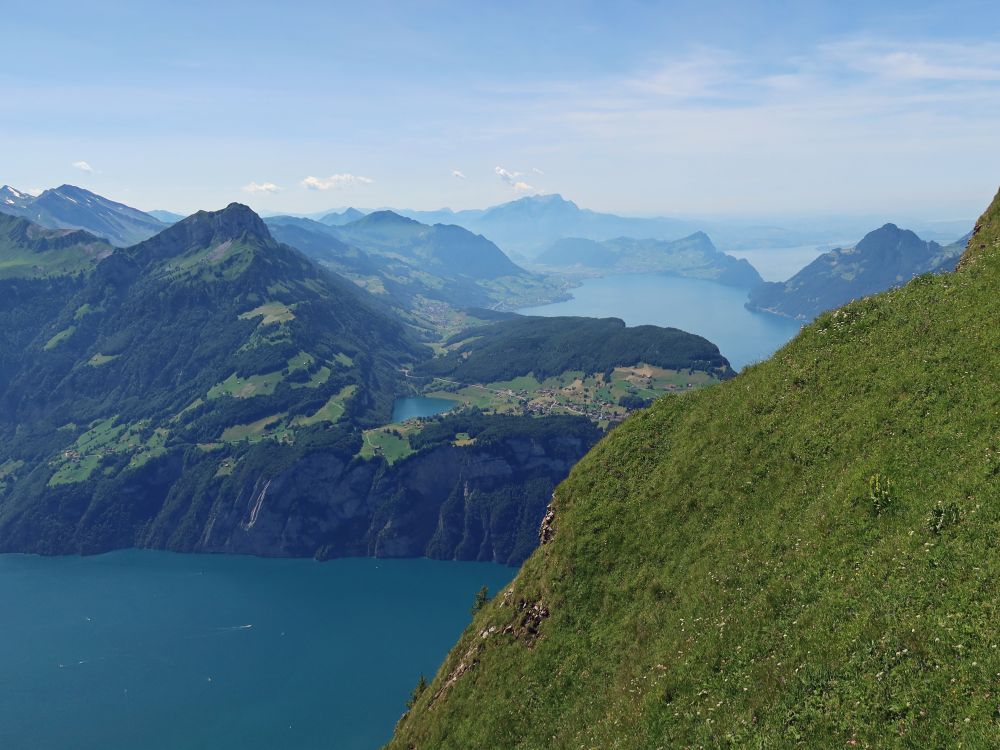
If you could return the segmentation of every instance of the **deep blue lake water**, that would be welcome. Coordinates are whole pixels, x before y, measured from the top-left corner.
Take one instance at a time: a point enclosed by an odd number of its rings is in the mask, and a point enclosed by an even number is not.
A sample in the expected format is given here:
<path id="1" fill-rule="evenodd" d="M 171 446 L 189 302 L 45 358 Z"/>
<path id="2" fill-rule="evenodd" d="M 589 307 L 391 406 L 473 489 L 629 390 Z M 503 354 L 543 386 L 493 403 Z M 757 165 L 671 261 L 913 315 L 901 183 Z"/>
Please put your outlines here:
<path id="1" fill-rule="evenodd" d="M 580 287 L 572 289 L 573 299 L 553 304 L 518 310 L 524 315 L 614 317 L 622 318 L 629 326 L 645 324 L 674 327 L 703 336 L 719 346 L 722 353 L 737 371 L 750 363 L 766 359 L 795 335 L 800 327 L 798 323 L 772 315 L 753 313 L 745 309 L 747 291 L 710 282 L 656 274 L 631 274 L 588 279 Z"/>
<path id="2" fill-rule="evenodd" d="M 394 404 L 391 422 L 398 423 L 408 419 L 433 416 L 447 411 L 455 407 L 458 402 L 449 399 L 420 397 L 397 398 Z"/>
<path id="3" fill-rule="evenodd" d="M 7 750 L 178 750 L 372 749 L 387 741 L 421 672 L 430 677 L 469 620 L 474 593 L 484 584 L 496 593 L 516 572 L 500 565 L 413 560 L 346 559 L 327 562 L 125 551 L 90 558 L 0 555 L 0 748 Z"/>

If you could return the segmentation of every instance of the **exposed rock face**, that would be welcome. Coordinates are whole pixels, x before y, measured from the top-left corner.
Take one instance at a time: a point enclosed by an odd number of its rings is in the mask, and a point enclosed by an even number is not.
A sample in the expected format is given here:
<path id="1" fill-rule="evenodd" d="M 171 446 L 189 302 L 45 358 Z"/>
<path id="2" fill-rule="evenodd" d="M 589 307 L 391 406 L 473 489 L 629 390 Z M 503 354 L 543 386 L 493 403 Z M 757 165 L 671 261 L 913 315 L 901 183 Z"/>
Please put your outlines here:
<path id="1" fill-rule="evenodd" d="M 543 621 L 549 617 L 550 612 L 547 606 L 542 601 L 530 602 L 520 599 L 516 606 L 517 620 L 505 627 L 502 632 L 513 635 L 528 646 L 533 646 L 540 636 L 540 628 Z"/>
<path id="2" fill-rule="evenodd" d="M 539 525 L 554 488 L 592 445 L 593 440 L 566 436 L 542 438 L 515 435 L 485 446 L 438 445 L 390 465 L 381 460 L 363 460 L 321 450 L 306 455 L 276 472 L 255 468 L 221 483 L 208 473 L 204 482 L 180 491 L 172 483 L 181 470 L 179 455 L 150 463 L 121 489 L 130 512 L 129 518 L 69 517 L 76 501 L 66 500 L 56 514 L 66 514 L 65 533 L 53 535 L 23 524 L 12 526 L 7 537 L 0 539 L 0 550 L 48 553 L 92 553 L 132 546 L 190 552 L 233 553 L 267 556 L 314 556 L 320 559 L 350 556 L 409 557 L 489 561 L 518 566 L 537 546 Z M 28 548 L 24 544 L 25 538 L 37 542 Z"/>
<path id="3" fill-rule="evenodd" d="M 553 505 L 555 498 L 554 494 L 547 508 L 540 527 L 539 534 L 540 545 L 544 545 L 549 542 L 554 538 L 555 534 L 554 521 L 555 523 L 555 512 Z"/>
<path id="4" fill-rule="evenodd" d="M 489 561 L 519 565 L 535 547 L 535 533 L 552 490 L 589 447 L 580 439 L 570 438 L 546 443 L 530 440 L 513 440 L 488 448 L 441 446 L 408 458 L 389 468 L 380 462 L 351 461 L 323 453 L 312 454 L 272 479 L 256 478 L 231 499 L 218 498 L 212 507 L 202 535 L 192 551 L 244 553 L 262 555 L 335 557 L 350 556 L 401 557 L 426 556 L 434 558 Z M 150 538 L 151 546 L 161 546 L 158 539 Z"/>

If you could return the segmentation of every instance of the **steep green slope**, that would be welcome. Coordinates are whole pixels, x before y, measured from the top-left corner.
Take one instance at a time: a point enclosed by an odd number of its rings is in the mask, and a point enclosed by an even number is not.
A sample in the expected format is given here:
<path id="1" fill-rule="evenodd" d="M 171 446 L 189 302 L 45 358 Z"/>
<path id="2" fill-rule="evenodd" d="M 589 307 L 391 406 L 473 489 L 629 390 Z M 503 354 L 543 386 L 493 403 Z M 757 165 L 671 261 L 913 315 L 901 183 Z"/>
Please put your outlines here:
<path id="1" fill-rule="evenodd" d="M 105 257 L 114 250 L 108 243 L 83 231 L 46 229 L 24 219 L 0 212 L 0 395 L 4 392 L 10 379 L 15 375 L 23 358 L 23 353 L 46 326 L 59 315 L 67 300 L 82 289 L 87 274 Z M 0 198 L 11 202 L 16 198 L 32 198 L 5 186 L 0 193 Z"/>
<path id="2" fill-rule="evenodd" d="M 399 727 L 392 748 L 993 747 L 998 735 L 1000 557 L 996 550 L 1000 514 L 1000 194 L 981 220 L 958 273 L 917 278 L 906 286 L 822 315 L 774 357 L 719 386 L 680 397 L 665 397 L 614 431 L 581 461 L 557 491 L 542 529 L 543 543 L 512 584 L 479 614 Z"/>
<path id="3" fill-rule="evenodd" d="M 21 219 L 3 220 L 12 230 L 0 235 L 0 260 L 19 261 L 14 278 L 0 278 L 0 552 L 91 553 L 123 547 L 296 556 L 427 556 L 520 564 L 538 542 L 535 533 L 553 488 L 603 433 L 586 417 L 487 416 L 471 410 L 434 421 L 402 457 L 365 454 L 367 429 L 388 421 L 396 394 L 408 390 L 400 375 L 431 354 L 410 338 L 409 328 L 376 298 L 273 239 L 258 216 L 235 203 L 221 212 L 198 212 L 143 243 L 105 256 L 89 252 L 91 243 L 110 254 L 110 246 L 80 232 L 44 230 Z"/>
<path id="4" fill-rule="evenodd" d="M 275 242 L 260 219 L 246 207 L 235 204 L 220 212 L 198 212 L 143 243 L 112 253 L 85 276 L 29 281 L 17 278 L 0 282 L 0 465 L 7 466 L 0 489 L 0 545 L 1 549 L 59 552 L 137 545 L 167 494 L 175 490 L 187 504 L 202 475 L 227 475 L 242 460 L 260 471 L 272 465 L 280 445 L 342 445 L 348 456 L 356 452 L 357 428 L 385 422 L 391 412 L 400 366 L 426 355 L 388 311 L 352 283 L 329 274 L 292 249 Z M 33 314 L 25 320 L 24 304 Z"/>
<path id="5" fill-rule="evenodd" d="M 869 233 L 855 247 L 834 249 L 821 255 L 787 281 L 763 283 L 751 291 L 747 307 L 801 320 L 810 320 L 822 312 L 833 309 L 854 299 L 877 293 L 902 284 L 921 273 L 952 271 L 965 247 L 965 240 L 946 246 L 923 240 L 911 231 L 901 229 L 891 223 Z"/>

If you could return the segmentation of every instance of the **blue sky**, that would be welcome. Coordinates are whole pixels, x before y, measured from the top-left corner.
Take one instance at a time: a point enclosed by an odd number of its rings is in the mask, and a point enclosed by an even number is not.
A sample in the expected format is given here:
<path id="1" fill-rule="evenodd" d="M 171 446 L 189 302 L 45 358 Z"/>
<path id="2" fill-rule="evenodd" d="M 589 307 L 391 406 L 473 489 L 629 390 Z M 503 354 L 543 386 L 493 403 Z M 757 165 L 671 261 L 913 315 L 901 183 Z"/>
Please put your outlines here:
<path id="1" fill-rule="evenodd" d="M 385 3 L 127 2 L 12 3 L 3 13 L 3 64 L 0 69 L 0 182 L 31 190 L 71 182 L 142 208 L 189 211 L 241 200 L 262 211 L 317 211 L 338 205 L 477 208 L 535 192 L 559 192 L 586 207 L 636 214 L 782 216 L 858 214 L 950 219 L 976 216 L 1000 184 L 1000 14 L 997 3 L 845 2 Z"/>

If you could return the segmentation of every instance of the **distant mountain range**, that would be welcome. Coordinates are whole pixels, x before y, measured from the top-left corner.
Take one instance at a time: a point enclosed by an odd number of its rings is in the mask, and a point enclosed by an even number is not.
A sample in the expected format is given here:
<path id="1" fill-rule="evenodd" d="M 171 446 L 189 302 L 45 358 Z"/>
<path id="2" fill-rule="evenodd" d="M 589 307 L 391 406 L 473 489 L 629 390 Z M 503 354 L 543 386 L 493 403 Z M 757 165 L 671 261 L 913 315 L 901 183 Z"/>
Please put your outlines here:
<path id="1" fill-rule="evenodd" d="M 163 210 L 153 210 L 146 213 L 167 225 L 175 223 L 185 218 L 184 215 L 169 211 Z"/>
<path id="2" fill-rule="evenodd" d="M 60 230 L 46 229 L 23 218 L 10 215 L 2 212 L 4 206 L 0 206 L 0 278 L 35 278 L 70 274 L 86 270 L 101 259 L 111 254 L 114 248 L 105 240 L 81 230 Z"/>
<path id="3" fill-rule="evenodd" d="M 718 250 L 704 232 L 698 232 L 678 240 L 635 239 L 623 237 L 602 241 L 579 238 L 565 238 L 557 241 L 539 254 L 535 261 L 538 266 L 566 273 L 580 272 L 593 274 L 626 273 L 667 273 L 683 277 L 709 280 L 731 286 L 750 289 L 764 282 L 754 267 L 746 259 L 737 259 Z"/>
<path id="4" fill-rule="evenodd" d="M 573 202 L 553 193 L 553 195 L 530 196 L 482 210 L 398 211 L 398 213 L 424 222 L 456 224 L 488 237 L 507 251 L 532 259 L 554 242 L 565 237 L 577 237 L 596 240 L 602 240 L 625 236 L 665 239 L 675 239 L 701 229 L 690 222 L 665 218 L 645 219 L 634 219 L 582 209 Z"/>
<path id="5" fill-rule="evenodd" d="M 268 218 L 266 222 L 276 237 L 306 254 L 323 265 L 355 281 L 377 295 L 384 296 L 399 308 L 419 314 L 432 314 L 426 308 L 429 301 L 443 302 L 456 307 L 519 307 L 562 298 L 565 285 L 528 272 L 514 263 L 492 242 L 459 226 L 438 224 L 429 226 L 390 211 L 377 211 L 346 224 L 334 226 L 304 218 L 281 216 Z"/>
<path id="6" fill-rule="evenodd" d="M 367 214 L 354 208 L 348 208 L 340 212 L 332 212 L 322 217 L 319 221 L 330 226 L 339 226 L 353 222 L 362 218 Z"/>
<path id="7" fill-rule="evenodd" d="M 805 321 L 811 320 L 824 311 L 833 309 L 850 301 L 896 287 L 923 273 L 935 273 L 953 270 L 967 243 L 968 236 L 951 245 L 943 246 L 935 242 L 923 240 L 912 231 L 901 229 L 893 224 L 887 224 L 869 233 L 855 247 L 835 249 L 823 254 L 787 281 L 764 283 L 751 291 L 747 307 L 752 310 L 768 312 Z"/>
<path id="8" fill-rule="evenodd" d="M 41 226 L 52 229 L 82 229 L 107 240 L 112 244 L 121 247 L 128 246 L 149 238 L 165 228 L 167 224 L 152 215 L 108 199 L 76 186 L 66 185 L 47 190 L 35 197 L 6 185 L 0 188 L 0 211 L 28 219 Z"/>
<path id="9" fill-rule="evenodd" d="M 600 241 L 620 237 L 673 240 L 701 231 L 708 233 L 726 250 L 787 247 L 826 244 L 861 235 L 872 222 L 866 218 L 828 218 L 787 220 L 779 224 L 757 220 L 709 218 L 628 217 L 585 209 L 557 194 L 529 196 L 485 209 L 423 211 L 396 209 L 397 213 L 428 223 L 456 224 L 488 237 L 509 253 L 533 259 L 559 239 L 573 237 Z M 935 239 L 951 239 L 969 230 L 970 221 L 927 222 L 922 225 L 926 235 Z"/>

